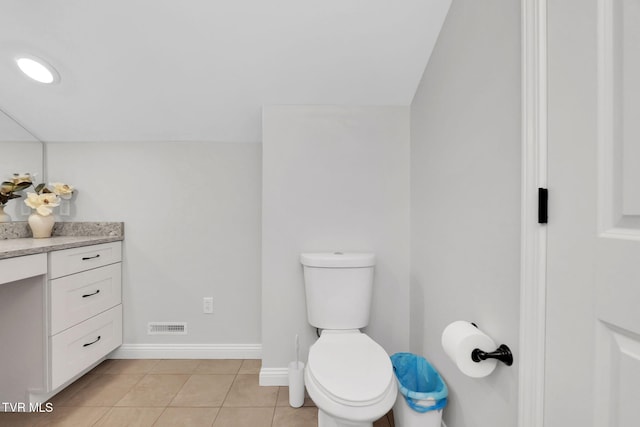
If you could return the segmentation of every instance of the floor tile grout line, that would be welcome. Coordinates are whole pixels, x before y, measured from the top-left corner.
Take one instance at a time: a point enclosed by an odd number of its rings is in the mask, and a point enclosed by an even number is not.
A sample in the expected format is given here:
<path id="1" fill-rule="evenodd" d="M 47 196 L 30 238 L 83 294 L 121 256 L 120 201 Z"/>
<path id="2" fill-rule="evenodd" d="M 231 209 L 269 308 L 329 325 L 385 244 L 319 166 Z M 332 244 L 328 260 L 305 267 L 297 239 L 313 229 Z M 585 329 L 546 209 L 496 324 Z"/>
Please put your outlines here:
<path id="1" fill-rule="evenodd" d="M 165 412 L 167 408 L 166 406 L 163 410 L 156 418 L 153 422 L 151 426 L 155 426 L 158 421 L 161 417 L 164 412 Z"/>
<path id="2" fill-rule="evenodd" d="M 156 425 L 162 416 L 167 410 L 169 407 L 170 406 L 165 406 L 163 409 L 163 410 L 159 415 L 154 421 L 151 427 L 156 426 Z"/>
<path id="3" fill-rule="evenodd" d="M 221 412 L 225 402 L 237 378 L 239 372 L 244 362 L 244 360 L 243 360 L 240 365 L 234 376 L 234 378 L 226 393 L 224 398 L 221 403 L 220 407 L 214 418 L 213 423 L 210 425 L 213 427 Z"/>
<path id="4" fill-rule="evenodd" d="M 276 409 L 276 405 L 275 407 L 274 405 L 273 411 L 271 425 L 271 427 L 274 427 L 275 417 Z M 276 404 L 277 406 L 277 394 L 276 396 Z M 279 393 L 279 390 L 278 391 Z"/>
<path id="5" fill-rule="evenodd" d="M 165 407 L 165 411 L 167 407 L 170 407 L 173 402 L 176 398 L 180 392 L 185 386 L 189 381 L 193 375 L 194 374 L 189 374 L 189 376 L 181 386 L 172 397 Z"/>
<path id="6" fill-rule="evenodd" d="M 132 385 L 117 401 L 113 403 L 112 408 L 115 407 L 117 407 L 117 404 L 135 388 L 148 374 L 144 374 L 141 378 Z"/>
<path id="7" fill-rule="evenodd" d="M 92 427 L 98 425 L 101 420 L 106 417 L 109 412 L 110 412 L 113 407 L 108 407 L 108 408 L 95 422 L 91 425 Z"/>
<path id="8" fill-rule="evenodd" d="M 238 375 L 238 373 L 237 372 L 234 376 L 234 378 L 229 387 L 221 404 L 221 408 L 224 407 L 225 402 L 226 402 L 230 392 L 233 387 L 234 384 L 237 379 Z"/>

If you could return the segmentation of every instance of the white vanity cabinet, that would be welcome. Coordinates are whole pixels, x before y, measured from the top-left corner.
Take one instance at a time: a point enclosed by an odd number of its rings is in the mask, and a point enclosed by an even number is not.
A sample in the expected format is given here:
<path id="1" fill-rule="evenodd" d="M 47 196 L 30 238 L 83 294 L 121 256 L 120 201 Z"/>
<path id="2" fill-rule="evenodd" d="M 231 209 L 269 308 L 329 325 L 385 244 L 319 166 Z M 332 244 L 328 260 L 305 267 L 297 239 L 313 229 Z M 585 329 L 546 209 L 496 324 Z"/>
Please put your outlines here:
<path id="1" fill-rule="evenodd" d="M 48 314 L 49 390 L 53 391 L 78 375 L 105 357 L 109 353 L 122 344 L 121 263 L 122 258 L 121 241 L 49 252 L 48 257 L 47 291 L 49 312 Z"/>

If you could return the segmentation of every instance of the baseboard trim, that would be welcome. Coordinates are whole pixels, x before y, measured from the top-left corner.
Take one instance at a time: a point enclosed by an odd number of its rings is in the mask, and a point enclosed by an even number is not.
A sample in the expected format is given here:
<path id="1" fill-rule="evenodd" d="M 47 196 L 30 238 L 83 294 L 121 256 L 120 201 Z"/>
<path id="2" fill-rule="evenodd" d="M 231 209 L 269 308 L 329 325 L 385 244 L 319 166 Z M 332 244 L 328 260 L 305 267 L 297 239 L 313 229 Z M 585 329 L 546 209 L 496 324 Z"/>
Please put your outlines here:
<path id="1" fill-rule="evenodd" d="M 113 359 L 226 359 L 260 359 L 262 350 L 261 344 L 124 344 L 110 354 L 108 358 Z"/>
<path id="2" fill-rule="evenodd" d="M 260 386 L 288 386 L 288 368 L 261 368 L 259 378 L 259 382 Z"/>

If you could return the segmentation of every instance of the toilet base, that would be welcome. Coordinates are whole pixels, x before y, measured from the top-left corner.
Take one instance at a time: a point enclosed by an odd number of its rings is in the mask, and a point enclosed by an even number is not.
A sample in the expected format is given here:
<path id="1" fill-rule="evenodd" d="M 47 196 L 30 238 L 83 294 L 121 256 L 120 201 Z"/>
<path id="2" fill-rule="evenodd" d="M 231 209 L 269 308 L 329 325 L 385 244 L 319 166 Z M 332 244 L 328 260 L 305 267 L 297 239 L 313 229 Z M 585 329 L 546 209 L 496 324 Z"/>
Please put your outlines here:
<path id="1" fill-rule="evenodd" d="M 340 419 L 331 416 L 325 412 L 318 408 L 318 427 L 372 427 L 374 423 L 370 422 L 357 422 Z"/>

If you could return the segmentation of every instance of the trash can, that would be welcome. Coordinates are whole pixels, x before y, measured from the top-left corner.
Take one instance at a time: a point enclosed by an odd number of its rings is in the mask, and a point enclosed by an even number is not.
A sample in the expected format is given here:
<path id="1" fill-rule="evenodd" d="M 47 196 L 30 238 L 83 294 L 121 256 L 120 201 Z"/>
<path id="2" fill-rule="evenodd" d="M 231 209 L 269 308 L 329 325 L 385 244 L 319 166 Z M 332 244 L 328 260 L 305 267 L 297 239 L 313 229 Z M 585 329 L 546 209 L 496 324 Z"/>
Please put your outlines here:
<path id="1" fill-rule="evenodd" d="M 393 409 L 395 427 L 441 427 L 442 412 L 447 403 L 448 389 L 440 375 L 430 363 L 423 357 L 410 353 L 397 353 L 391 356 L 391 360 L 398 384 L 399 390 Z"/>

